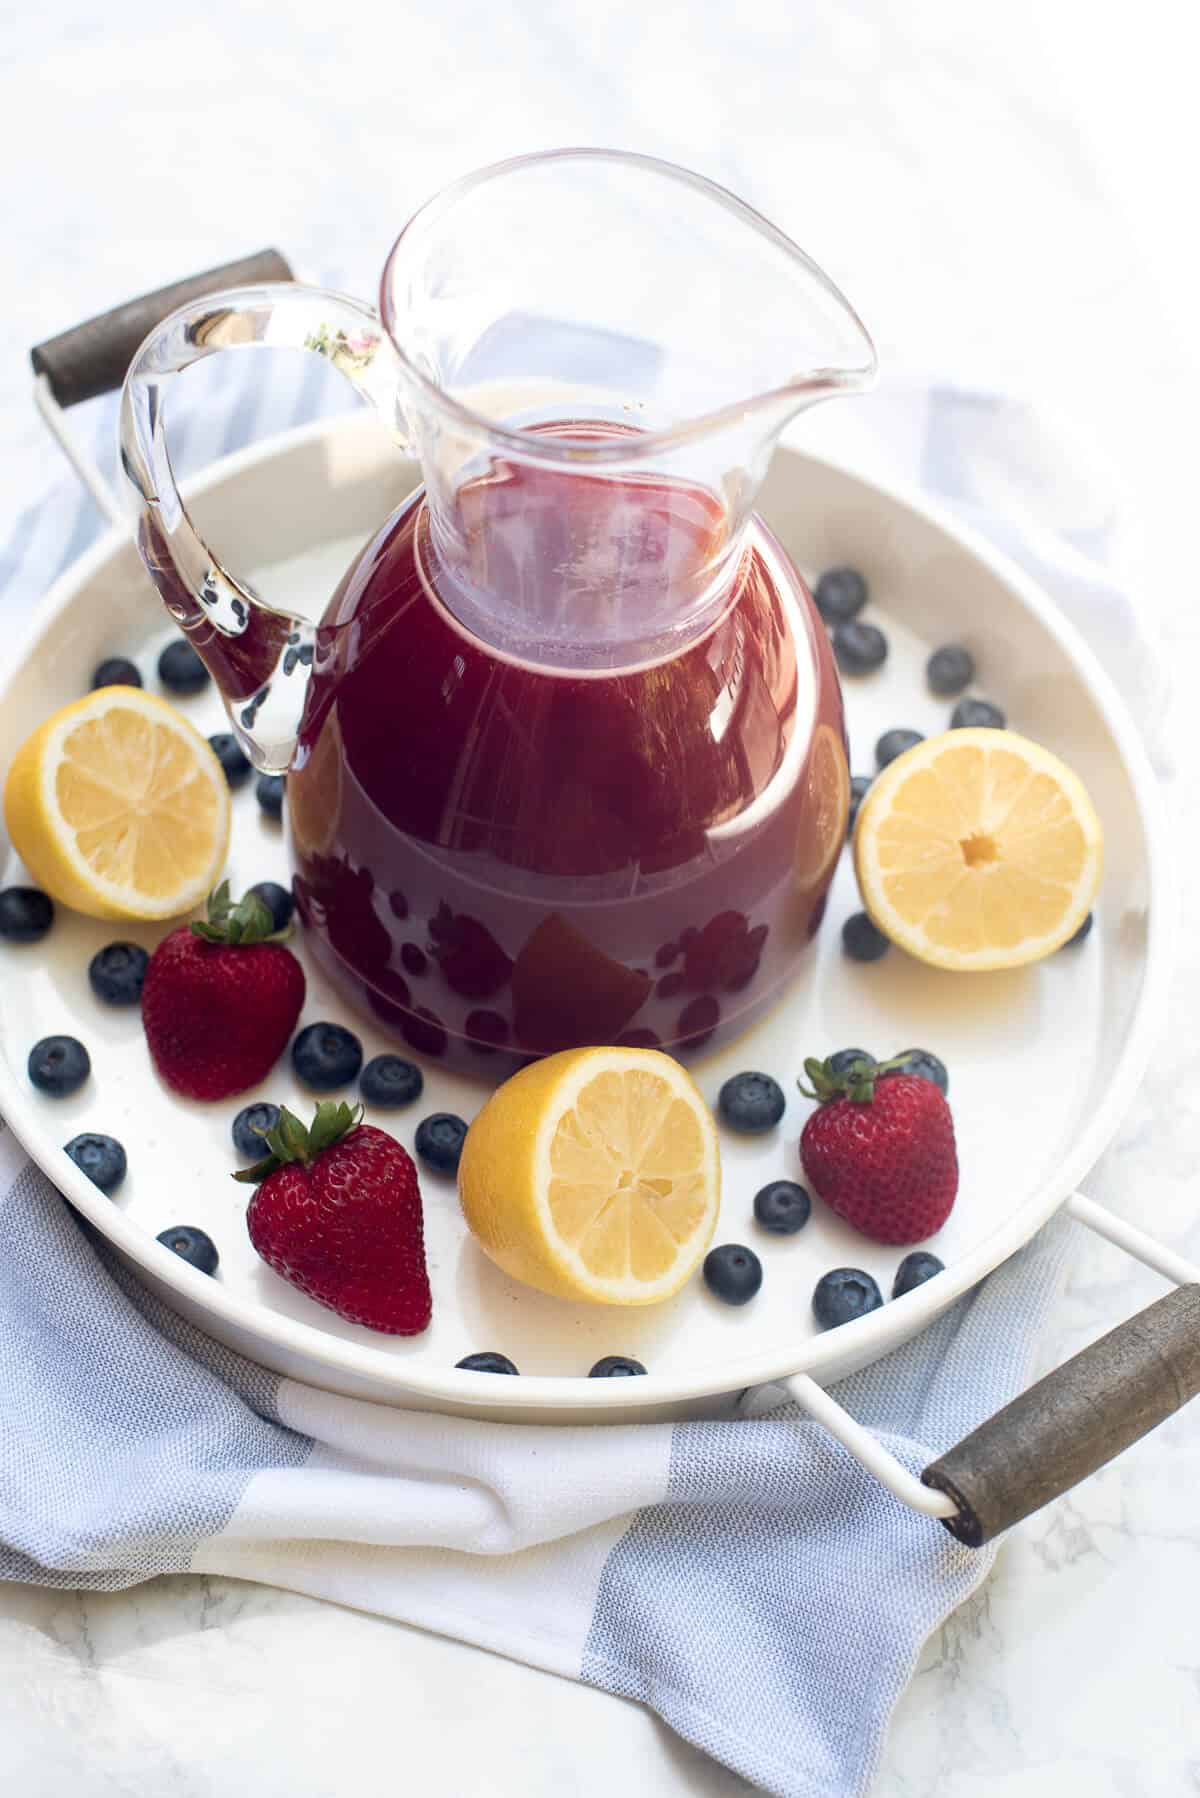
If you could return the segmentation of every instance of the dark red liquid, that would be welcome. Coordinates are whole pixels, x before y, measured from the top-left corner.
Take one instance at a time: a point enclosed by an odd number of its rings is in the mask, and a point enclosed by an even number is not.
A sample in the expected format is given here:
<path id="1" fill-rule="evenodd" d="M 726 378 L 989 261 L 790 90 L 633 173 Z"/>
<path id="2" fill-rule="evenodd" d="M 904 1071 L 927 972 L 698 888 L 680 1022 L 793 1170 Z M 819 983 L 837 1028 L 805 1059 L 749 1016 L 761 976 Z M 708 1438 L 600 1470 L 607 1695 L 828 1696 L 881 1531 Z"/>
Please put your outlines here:
<path id="1" fill-rule="evenodd" d="M 827 642 L 799 581 L 770 537 L 757 526 L 728 598 L 703 634 L 667 655 L 668 596 L 719 547 L 720 511 L 698 488 L 507 466 L 459 495 L 469 597 L 492 593 L 499 616 L 524 621 L 532 659 L 539 641 L 594 632 L 595 654 L 648 619 L 660 649 L 655 658 L 595 674 L 499 652 L 465 630 L 433 593 L 438 560 L 422 495 L 413 496 L 366 548 L 335 594 L 322 625 L 297 758 L 287 781 L 298 900 L 312 948 L 346 988 L 416 1049 L 487 1069 L 482 1055 L 526 1056 L 587 1043 L 631 1042 L 686 1051 L 744 1028 L 793 973 L 818 923 L 845 830 L 848 783 L 840 692 Z"/>

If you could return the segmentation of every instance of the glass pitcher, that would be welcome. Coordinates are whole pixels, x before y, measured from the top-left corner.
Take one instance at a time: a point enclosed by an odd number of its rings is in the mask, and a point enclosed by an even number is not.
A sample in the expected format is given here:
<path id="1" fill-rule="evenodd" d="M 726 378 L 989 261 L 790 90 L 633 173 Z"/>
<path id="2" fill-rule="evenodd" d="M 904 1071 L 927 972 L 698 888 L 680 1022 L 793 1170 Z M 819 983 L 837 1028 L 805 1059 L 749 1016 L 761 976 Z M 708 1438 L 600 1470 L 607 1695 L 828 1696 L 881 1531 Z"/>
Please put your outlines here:
<path id="1" fill-rule="evenodd" d="M 687 1052 L 744 1028 L 796 973 L 819 922 L 848 821 L 849 780 L 840 690 L 828 643 L 799 575 L 752 508 L 780 429 L 804 407 L 871 384 L 876 358 L 866 331 L 839 291 L 789 239 L 720 187 L 673 166 L 632 154 L 572 149 L 506 161 L 458 182 L 418 212 L 398 238 L 383 271 L 379 312 L 342 295 L 290 284 L 232 290 L 180 308 L 149 335 L 130 368 L 122 400 L 122 463 L 137 500 L 139 550 L 166 604 L 217 680 L 238 737 L 258 767 L 285 773 L 295 896 L 311 950 L 346 993 L 417 1050 L 485 1069 L 569 1046 L 621 1042 Z M 255 346 L 297 347 L 328 357 L 384 414 L 424 480 L 363 548 L 316 625 L 258 597 L 196 535 L 174 484 L 163 432 L 164 384 L 200 356 Z"/>

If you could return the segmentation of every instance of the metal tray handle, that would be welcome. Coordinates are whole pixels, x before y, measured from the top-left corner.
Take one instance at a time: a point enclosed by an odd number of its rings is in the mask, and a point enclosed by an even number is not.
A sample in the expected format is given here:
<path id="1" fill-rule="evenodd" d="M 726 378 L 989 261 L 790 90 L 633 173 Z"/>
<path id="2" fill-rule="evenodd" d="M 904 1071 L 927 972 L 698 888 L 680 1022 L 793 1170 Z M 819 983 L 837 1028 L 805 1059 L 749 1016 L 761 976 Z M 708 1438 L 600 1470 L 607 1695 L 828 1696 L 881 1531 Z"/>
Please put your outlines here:
<path id="1" fill-rule="evenodd" d="M 1200 1393 L 1200 1284 L 1188 1284 L 1166 1295 L 1089 1346 L 1025 1391 L 922 1472 L 922 1483 L 950 1495 L 957 1510 L 943 1521 L 952 1534 L 970 1547 L 979 1547 L 1077 1485 Z"/>
<path id="2" fill-rule="evenodd" d="M 76 326 L 32 348 L 31 359 L 35 374 L 46 377 L 55 402 L 65 408 L 120 388 L 133 357 L 150 330 L 181 305 L 222 289 L 268 282 L 289 282 L 295 279 L 287 260 L 277 249 L 267 249 L 188 278 L 135 299 Z"/>
<path id="3" fill-rule="evenodd" d="M 825 1426 L 901 1503 L 938 1520 L 963 1544 L 977 1549 L 1074 1487 L 1200 1394 L 1200 1269 L 1078 1192 L 1065 1202 L 1066 1213 L 1174 1282 L 1178 1287 L 1052 1371 L 928 1466 L 919 1479 L 809 1375 L 796 1375 L 779 1383 L 811 1417 Z M 752 1408 L 765 1410 L 770 1402 L 768 1388 Z"/>

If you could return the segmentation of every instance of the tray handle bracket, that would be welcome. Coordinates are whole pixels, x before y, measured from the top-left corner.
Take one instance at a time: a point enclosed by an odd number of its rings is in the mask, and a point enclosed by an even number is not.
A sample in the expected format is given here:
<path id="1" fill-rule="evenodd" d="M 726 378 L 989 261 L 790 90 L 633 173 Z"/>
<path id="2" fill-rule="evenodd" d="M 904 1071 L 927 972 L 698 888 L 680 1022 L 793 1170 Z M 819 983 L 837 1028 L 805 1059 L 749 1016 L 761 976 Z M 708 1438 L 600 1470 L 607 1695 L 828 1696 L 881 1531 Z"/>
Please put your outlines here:
<path id="1" fill-rule="evenodd" d="M 919 1479 L 808 1375 L 796 1375 L 779 1383 L 808 1414 L 823 1425 L 903 1504 L 942 1523 L 964 1545 L 978 1549 L 1084 1480 L 1200 1393 L 1200 1269 L 1078 1192 L 1066 1201 L 1066 1213 L 1175 1283 L 1177 1287 L 1045 1376 L 924 1469 Z"/>

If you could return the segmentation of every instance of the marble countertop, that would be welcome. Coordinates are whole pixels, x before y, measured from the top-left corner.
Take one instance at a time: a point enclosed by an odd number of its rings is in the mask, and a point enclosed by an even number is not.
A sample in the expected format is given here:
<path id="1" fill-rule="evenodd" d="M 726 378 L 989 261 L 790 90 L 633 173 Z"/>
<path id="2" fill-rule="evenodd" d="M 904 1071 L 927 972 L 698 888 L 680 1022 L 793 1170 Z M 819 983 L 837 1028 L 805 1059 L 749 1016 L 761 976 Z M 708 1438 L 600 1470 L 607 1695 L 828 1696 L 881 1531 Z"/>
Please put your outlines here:
<path id="1" fill-rule="evenodd" d="M 222 0 L 194 12 L 62 0 L 5 22 L 0 107 L 13 146 L 0 174 L 7 249 L 6 320 L 12 351 L 0 367 L 0 453 L 9 502 L 26 505 L 58 469 L 29 405 L 25 346 L 135 292 L 274 240 L 309 274 L 336 270 L 367 294 L 390 239 L 414 205 L 464 170 L 521 149 L 596 140 L 671 156 L 734 186 L 813 251 L 856 298 L 887 356 L 1015 383 L 1074 416 L 1129 489 L 1127 558 L 1179 670 L 1195 661 L 1200 625 L 1178 598 L 1191 465 L 1179 454 L 1192 379 L 1179 341 L 1197 255 L 1174 231 L 1193 105 L 1161 0 L 1139 8 L 1139 49 L 1082 4 L 965 9 L 951 0 L 894 8 L 882 0 L 762 0 L 736 29 L 730 7 L 524 0 L 505 10 L 466 0 L 356 17 L 304 0 L 284 8 Z M 335 1798 L 400 1782 L 427 1798 L 634 1792 L 722 1794 L 747 1789 L 681 1744 L 640 1708 L 414 1630 L 277 1591 L 215 1578 L 172 1578 L 104 1597 L 0 1586 L 0 1787 L 30 1797 Z M 1182 1416 L 1012 1536 L 982 1591 L 929 1642 L 899 1707 L 876 1788 L 877 1798 L 1177 1798 L 1200 1789 L 1199 1436 L 1196 1412 Z M 1093 1196 L 1200 1258 L 1194 1146 L 1200 1126 L 1200 953 L 1184 935 L 1166 1037 L 1171 1052 L 1136 1096 L 1118 1142 L 1087 1185 Z M 1081 1246 L 1043 1354 L 1048 1366 L 1156 1296 L 1161 1283 L 1096 1240 Z M 1199 870 L 1200 807 L 1185 748 L 1168 787 L 1184 882 Z"/>

